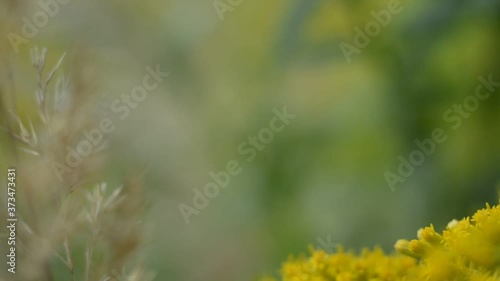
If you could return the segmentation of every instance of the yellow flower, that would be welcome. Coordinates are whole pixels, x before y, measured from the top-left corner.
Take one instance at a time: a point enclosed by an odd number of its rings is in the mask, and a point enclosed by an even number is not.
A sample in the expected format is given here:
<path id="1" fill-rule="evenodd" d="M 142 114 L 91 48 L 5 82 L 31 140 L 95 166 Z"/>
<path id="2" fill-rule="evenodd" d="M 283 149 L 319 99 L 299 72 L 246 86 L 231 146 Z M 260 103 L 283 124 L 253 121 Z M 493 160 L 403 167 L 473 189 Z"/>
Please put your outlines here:
<path id="1" fill-rule="evenodd" d="M 387 255 L 379 248 L 362 250 L 358 255 L 352 252 L 347 252 L 340 246 L 335 253 L 330 254 L 320 250 L 311 250 L 311 257 L 292 258 L 282 266 L 282 281 L 289 281 L 432 281 L 455 280 L 486 281 L 500 281 L 500 207 L 487 205 L 484 209 L 478 210 L 471 218 L 467 217 L 460 220 L 452 220 L 442 233 L 438 233 L 432 225 L 418 230 L 416 239 L 410 241 L 401 239 L 395 243 L 396 254 Z M 276 281 L 267 276 L 260 281 Z"/>

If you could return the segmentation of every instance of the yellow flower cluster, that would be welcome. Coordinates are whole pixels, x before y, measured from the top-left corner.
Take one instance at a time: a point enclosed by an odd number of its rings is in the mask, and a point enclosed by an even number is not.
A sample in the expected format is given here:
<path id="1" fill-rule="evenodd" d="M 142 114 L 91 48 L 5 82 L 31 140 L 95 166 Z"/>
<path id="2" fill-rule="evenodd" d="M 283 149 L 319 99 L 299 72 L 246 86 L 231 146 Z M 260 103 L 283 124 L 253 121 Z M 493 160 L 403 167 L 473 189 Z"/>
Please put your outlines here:
<path id="1" fill-rule="evenodd" d="M 340 246 L 336 253 L 328 254 L 322 250 L 311 250 L 312 254 L 308 257 L 290 258 L 283 266 L 281 271 L 282 281 L 418 281 L 422 280 L 431 281 L 500 281 L 500 206 L 487 207 L 477 211 L 471 218 L 467 217 L 459 221 L 455 220 L 451 221 L 442 233 L 437 233 L 432 225 L 419 230 L 417 234 L 418 238 L 410 241 L 404 240 L 398 240 L 395 245 L 397 252 L 391 255 L 386 255 L 379 247 L 372 250 L 365 249 L 358 255 L 351 252 L 345 252 Z M 265 277 L 260 281 L 276 281 L 272 278 Z"/>

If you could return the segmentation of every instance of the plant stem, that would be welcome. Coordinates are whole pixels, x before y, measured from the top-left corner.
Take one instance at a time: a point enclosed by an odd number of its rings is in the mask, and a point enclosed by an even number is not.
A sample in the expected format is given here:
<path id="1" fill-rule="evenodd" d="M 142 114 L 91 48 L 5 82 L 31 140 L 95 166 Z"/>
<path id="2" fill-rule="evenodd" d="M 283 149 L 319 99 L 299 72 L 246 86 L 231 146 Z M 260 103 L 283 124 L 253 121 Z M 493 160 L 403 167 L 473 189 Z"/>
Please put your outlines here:
<path id="1" fill-rule="evenodd" d="M 70 272 L 71 278 L 72 281 L 75 281 L 74 267 L 71 256 L 71 251 L 68 239 L 66 238 L 64 242 L 64 245 L 67 257 L 67 261 Z"/>

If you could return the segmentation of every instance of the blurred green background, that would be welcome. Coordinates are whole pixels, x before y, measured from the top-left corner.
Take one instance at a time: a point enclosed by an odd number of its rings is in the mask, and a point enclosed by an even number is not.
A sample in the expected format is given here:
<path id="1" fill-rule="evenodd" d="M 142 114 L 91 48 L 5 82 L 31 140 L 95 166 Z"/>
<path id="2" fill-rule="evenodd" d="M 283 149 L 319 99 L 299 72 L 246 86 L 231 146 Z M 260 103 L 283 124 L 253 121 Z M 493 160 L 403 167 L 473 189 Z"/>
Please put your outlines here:
<path id="1" fill-rule="evenodd" d="M 220 18 L 212 0 L 131 1 L 127 0 L 90 1 L 71 0 L 15 55 L 8 43 L 2 45 L 1 54 L 16 63 L 21 95 L 18 102 L 29 112 L 33 98 L 34 74 L 29 65 L 29 49 L 35 45 L 48 47 L 53 61 L 62 53 L 82 47 L 91 50 L 94 86 L 99 97 L 95 104 L 106 104 L 140 83 L 147 65 L 160 67 L 171 75 L 121 123 L 110 137 L 111 173 L 117 178 L 130 172 L 130 166 L 148 165 L 146 177 L 148 205 L 146 223 L 149 239 L 146 253 L 148 266 L 157 273 L 157 280 L 195 281 L 250 280 L 267 273 L 274 274 L 288 255 L 306 252 L 308 245 L 316 245 L 319 238 L 357 249 L 379 245 L 390 252 L 396 239 L 415 237 L 417 229 L 432 223 L 440 230 L 452 219 L 467 216 L 486 202 L 497 203 L 497 187 L 500 177 L 500 87 L 455 131 L 442 119 L 445 111 L 474 93 L 480 75 L 500 82 L 500 0 L 401 1 L 402 10 L 348 64 L 339 46 L 343 41 L 352 45 L 356 27 L 364 28 L 373 18 L 370 12 L 385 9 L 390 1 L 306 0 L 244 0 Z M 243 171 L 198 215 L 192 216 L 190 225 L 185 223 L 178 208 L 180 203 L 191 204 L 194 188 L 202 189 L 211 180 L 208 173 L 223 170 L 230 159 L 240 161 Z M 406 158 L 416 147 L 414 140 L 429 138 L 435 128 L 444 128 L 449 138 L 403 183 L 399 183 L 392 193 L 383 174 L 387 171 L 396 172 L 400 155 Z M 248 163 L 238 152 L 238 145 L 269 125 L 273 109 L 285 107 L 298 116 Z M 0 19 L 2 36 L 9 31 L 20 33 L 23 16 L 29 17 L 40 8 L 37 1 L 5 1 L 1 2 Z"/>

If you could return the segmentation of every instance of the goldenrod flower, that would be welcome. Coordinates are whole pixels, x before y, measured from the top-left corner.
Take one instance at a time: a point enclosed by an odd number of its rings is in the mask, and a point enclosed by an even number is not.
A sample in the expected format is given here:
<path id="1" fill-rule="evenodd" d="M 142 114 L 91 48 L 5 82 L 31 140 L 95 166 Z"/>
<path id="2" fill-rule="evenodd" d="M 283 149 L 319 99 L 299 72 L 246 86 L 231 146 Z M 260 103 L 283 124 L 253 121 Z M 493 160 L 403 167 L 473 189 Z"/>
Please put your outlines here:
<path id="1" fill-rule="evenodd" d="M 432 225 L 418 230 L 416 239 L 410 241 L 402 239 L 398 240 L 395 245 L 396 253 L 387 256 L 380 248 L 362 250 L 358 255 L 352 252 L 347 252 L 340 246 L 335 253 L 329 254 L 321 250 L 315 251 L 311 248 L 311 257 L 290 258 L 282 267 L 282 281 L 417 281 L 423 280 L 430 281 L 459 280 L 482 281 L 500 281 L 500 207 L 486 205 L 485 209 L 478 210 L 471 218 L 467 217 L 460 220 L 452 220 L 442 233 L 438 233 Z M 276 281 L 267 277 L 261 281 Z"/>

